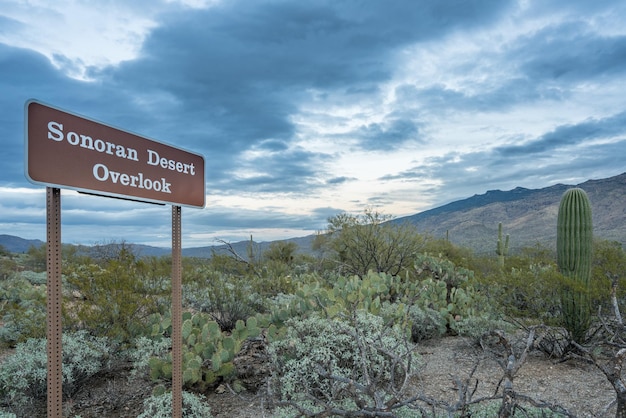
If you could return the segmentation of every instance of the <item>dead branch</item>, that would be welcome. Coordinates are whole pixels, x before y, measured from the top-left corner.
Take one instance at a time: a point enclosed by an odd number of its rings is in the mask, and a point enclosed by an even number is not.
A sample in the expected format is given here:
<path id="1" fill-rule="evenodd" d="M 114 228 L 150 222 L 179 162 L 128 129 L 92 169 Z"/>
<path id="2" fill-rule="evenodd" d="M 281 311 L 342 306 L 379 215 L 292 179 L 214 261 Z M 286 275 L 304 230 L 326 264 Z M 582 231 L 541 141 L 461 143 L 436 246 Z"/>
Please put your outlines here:
<path id="1" fill-rule="evenodd" d="M 611 384 L 615 391 L 616 395 L 616 401 L 617 407 L 616 418 L 626 418 L 626 385 L 622 377 L 622 372 L 624 360 L 626 359 L 626 347 L 620 349 L 605 363 L 596 356 L 593 351 L 574 342 L 575 345 L 586 358 L 591 360 L 594 365 L 600 370 L 601 370 Z"/>
<path id="2" fill-rule="evenodd" d="M 502 392 L 500 396 L 502 403 L 498 417 L 512 417 L 516 409 L 523 408 L 518 404 L 522 401 L 540 408 L 547 408 L 555 412 L 559 412 L 569 417 L 575 416 L 559 405 L 553 404 L 530 397 L 516 392 L 513 387 L 513 383 L 516 375 L 526 361 L 528 354 L 536 345 L 535 337 L 537 328 L 541 328 L 542 326 L 537 327 L 530 327 L 526 342 L 521 354 L 517 357 L 512 345 L 504 332 L 496 330 L 485 334 L 481 340 L 481 346 L 488 351 L 496 355 L 495 359 L 502 369 L 504 374 L 502 378 L 497 385 L 496 390 L 492 398 L 496 398 L 502 384 Z M 503 352 L 497 352 L 489 347 L 483 340 L 484 337 L 495 337 L 497 340 L 496 344 L 503 348 Z M 483 401 L 487 398 L 479 400 L 477 401 Z"/>
<path id="3" fill-rule="evenodd" d="M 255 267 L 254 263 L 238 254 L 232 244 L 224 240 L 220 239 L 216 239 L 216 241 L 226 246 L 227 251 L 230 253 L 234 260 L 235 260 L 246 265 L 250 271 L 254 272 L 254 274 L 260 277 L 260 274 Z"/>

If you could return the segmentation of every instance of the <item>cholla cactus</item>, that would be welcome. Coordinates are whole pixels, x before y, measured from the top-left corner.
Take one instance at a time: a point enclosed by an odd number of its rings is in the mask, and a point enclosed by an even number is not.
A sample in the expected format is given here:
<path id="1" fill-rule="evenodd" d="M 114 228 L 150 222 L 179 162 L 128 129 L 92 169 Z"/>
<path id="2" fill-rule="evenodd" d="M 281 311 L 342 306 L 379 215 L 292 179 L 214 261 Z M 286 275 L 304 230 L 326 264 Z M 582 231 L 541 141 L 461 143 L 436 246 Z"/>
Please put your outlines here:
<path id="1" fill-rule="evenodd" d="M 589 293 L 589 289 L 591 273 L 593 236 L 591 206 L 586 193 L 581 188 L 574 188 L 566 191 L 561 200 L 559 208 L 557 224 L 557 263 L 562 274 L 573 281 L 561 293 L 564 325 L 576 342 L 583 342 L 590 324 L 591 312 Z"/>

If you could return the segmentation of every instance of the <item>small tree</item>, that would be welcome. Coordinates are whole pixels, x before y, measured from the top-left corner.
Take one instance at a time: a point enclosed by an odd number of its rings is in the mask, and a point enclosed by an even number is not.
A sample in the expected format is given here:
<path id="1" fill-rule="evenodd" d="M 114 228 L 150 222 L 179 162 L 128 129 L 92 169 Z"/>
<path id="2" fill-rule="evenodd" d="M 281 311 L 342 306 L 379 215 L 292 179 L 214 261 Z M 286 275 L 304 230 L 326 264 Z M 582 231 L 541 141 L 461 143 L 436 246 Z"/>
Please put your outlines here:
<path id="1" fill-rule="evenodd" d="M 5 246 L 1 245 L 0 246 L 0 256 L 11 256 L 11 253 Z"/>
<path id="2" fill-rule="evenodd" d="M 33 245 L 30 246 L 27 252 L 28 258 L 26 264 L 27 268 L 37 272 L 46 271 L 47 255 L 47 250 L 46 243 L 37 247 Z"/>
<path id="3" fill-rule="evenodd" d="M 326 234 L 327 238 L 321 244 L 330 248 L 340 266 L 340 270 L 345 273 L 363 276 L 371 270 L 375 272 L 396 275 L 412 267 L 415 255 L 419 253 L 425 246 L 425 238 L 418 233 L 415 225 L 408 223 L 391 223 L 391 216 L 385 215 L 367 208 L 361 216 L 344 213 L 329 218 Z"/>
<path id="4" fill-rule="evenodd" d="M 262 254 L 264 258 L 269 261 L 279 262 L 284 264 L 289 265 L 294 261 L 294 257 L 297 250 L 298 246 L 295 242 L 283 241 L 278 241 L 270 243 L 269 248 Z"/>

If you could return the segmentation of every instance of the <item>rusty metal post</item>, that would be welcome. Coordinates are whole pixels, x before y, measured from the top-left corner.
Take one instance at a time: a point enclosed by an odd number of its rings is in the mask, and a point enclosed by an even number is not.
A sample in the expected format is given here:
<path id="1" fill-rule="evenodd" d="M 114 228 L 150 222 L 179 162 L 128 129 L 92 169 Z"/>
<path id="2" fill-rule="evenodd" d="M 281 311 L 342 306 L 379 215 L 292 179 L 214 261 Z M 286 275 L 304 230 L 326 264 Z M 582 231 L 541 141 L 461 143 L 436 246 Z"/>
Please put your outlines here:
<path id="1" fill-rule="evenodd" d="M 172 414 L 173 418 L 182 418 L 182 311 L 182 287 L 181 236 L 181 206 L 172 206 L 172 299 L 171 303 L 172 327 Z"/>
<path id="2" fill-rule="evenodd" d="M 47 187 L 46 193 L 47 205 L 47 314 L 46 330 L 47 340 L 47 418 L 62 418 L 62 306 L 61 267 L 62 258 L 61 249 L 61 193 L 59 188 Z"/>

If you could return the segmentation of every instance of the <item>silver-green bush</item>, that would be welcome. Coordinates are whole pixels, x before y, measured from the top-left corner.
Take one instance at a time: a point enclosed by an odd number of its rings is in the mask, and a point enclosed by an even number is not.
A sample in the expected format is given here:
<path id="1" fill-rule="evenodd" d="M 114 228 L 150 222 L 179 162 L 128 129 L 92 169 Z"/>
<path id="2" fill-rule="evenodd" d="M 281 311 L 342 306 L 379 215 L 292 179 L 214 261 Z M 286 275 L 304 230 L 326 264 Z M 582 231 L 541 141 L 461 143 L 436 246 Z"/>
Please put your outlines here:
<path id="1" fill-rule="evenodd" d="M 47 282 L 47 272 L 36 272 L 27 270 L 19 273 L 19 276 L 25 279 L 29 282 L 34 285 L 45 285 Z"/>
<path id="2" fill-rule="evenodd" d="M 168 418 L 172 417 L 172 394 L 169 392 L 158 395 L 153 395 L 144 401 L 144 411 L 136 418 Z M 204 397 L 183 390 L 182 395 L 183 406 L 182 411 L 182 417 L 187 418 L 211 418 L 212 416 L 210 408 L 207 404 L 203 403 Z"/>
<path id="3" fill-rule="evenodd" d="M 465 318 L 454 322 L 451 328 L 461 336 L 469 337 L 478 342 L 483 335 L 495 330 L 510 331 L 515 329 L 512 324 L 500 319 L 495 319 L 486 315 L 484 316 L 477 316 Z"/>
<path id="4" fill-rule="evenodd" d="M 446 333 L 446 318 L 439 312 L 433 309 L 426 307 L 422 308 L 416 305 L 408 307 L 408 315 L 411 322 L 411 337 L 414 342 L 419 342 L 441 336 Z"/>
<path id="5" fill-rule="evenodd" d="M 270 384 L 278 405 L 289 408 L 296 412 L 321 412 L 327 410 L 340 415 L 339 411 L 377 410 L 389 407 L 384 404 L 395 396 L 404 395 L 405 385 L 416 370 L 415 347 L 398 327 L 385 324 L 382 318 L 359 310 L 349 318 L 326 319 L 315 315 L 305 319 L 292 319 L 286 322 L 287 330 L 285 337 L 270 344 L 269 349 L 273 362 L 273 372 Z"/>
<path id="6" fill-rule="evenodd" d="M 16 408 L 26 404 L 31 400 L 40 400 L 45 399 L 47 392 L 47 362 L 46 339 L 30 339 L 25 342 L 17 344 L 15 352 L 0 365 L 0 393 L 8 403 Z M 65 396 L 72 396 L 80 387 L 83 382 L 108 366 L 111 349 L 106 339 L 90 336 L 85 330 L 70 334 L 64 334 L 62 340 L 63 353 L 62 362 L 62 376 L 63 392 Z"/>
<path id="7" fill-rule="evenodd" d="M 134 339 L 134 348 L 130 350 L 128 356 L 132 364 L 131 376 L 135 376 L 149 373 L 149 362 L 150 358 L 163 356 L 170 351 L 172 346 L 171 342 L 171 338 L 152 339 L 144 336 Z"/>

